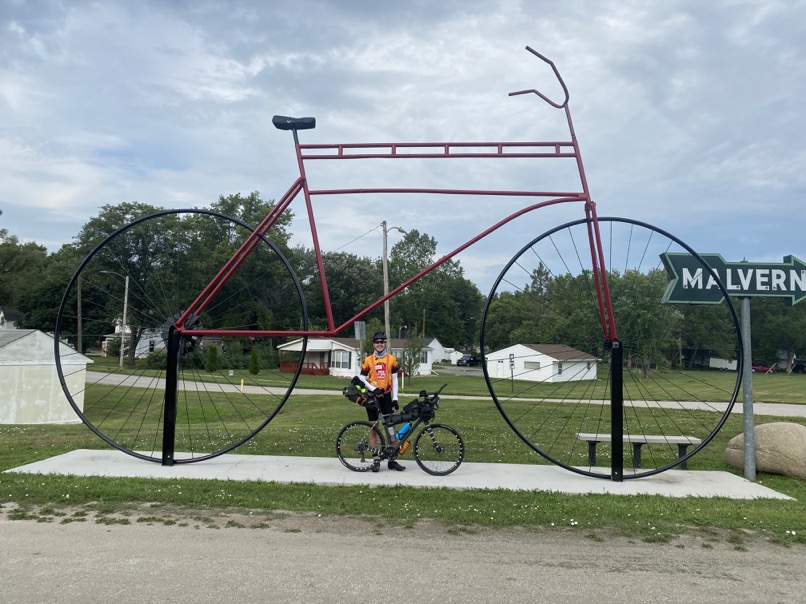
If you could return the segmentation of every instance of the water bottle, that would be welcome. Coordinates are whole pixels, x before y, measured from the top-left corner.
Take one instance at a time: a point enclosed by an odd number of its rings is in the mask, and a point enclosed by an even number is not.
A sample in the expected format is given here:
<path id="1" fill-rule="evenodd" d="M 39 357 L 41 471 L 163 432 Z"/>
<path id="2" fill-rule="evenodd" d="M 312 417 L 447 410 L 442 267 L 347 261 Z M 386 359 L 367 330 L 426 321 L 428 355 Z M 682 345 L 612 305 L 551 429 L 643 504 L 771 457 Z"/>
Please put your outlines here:
<path id="1" fill-rule="evenodd" d="M 390 440 L 390 444 L 394 441 L 396 437 L 394 427 L 391 426 L 387 428 L 387 431 L 389 435 Z"/>
<path id="2" fill-rule="evenodd" d="M 408 449 L 410 445 L 410 441 L 405 441 L 401 447 L 399 447 L 398 452 L 399 455 L 403 455 Z"/>
<path id="3" fill-rule="evenodd" d="M 403 439 L 405 435 L 409 432 L 412 426 L 413 425 L 409 422 L 408 422 L 401 426 L 395 437 L 399 440 Z"/>

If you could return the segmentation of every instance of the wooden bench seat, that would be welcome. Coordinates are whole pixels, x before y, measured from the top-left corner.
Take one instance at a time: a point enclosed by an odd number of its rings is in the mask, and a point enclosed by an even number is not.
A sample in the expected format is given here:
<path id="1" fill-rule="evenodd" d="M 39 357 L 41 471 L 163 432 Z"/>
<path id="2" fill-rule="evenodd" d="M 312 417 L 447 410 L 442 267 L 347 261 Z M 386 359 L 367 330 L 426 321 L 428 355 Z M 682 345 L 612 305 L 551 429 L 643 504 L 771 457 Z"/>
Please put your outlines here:
<path id="1" fill-rule="evenodd" d="M 689 436 L 640 435 L 623 434 L 623 442 L 633 444 L 633 468 L 641 468 L 641 447 L 645 444 L 676 444 L 678 448 L 678 458 L 685 457 L 689 446 L 698 445 L 702 442 L 701 439 Z M 608 434 L 586 433 L 577 433 L 576 438 L 588 442 L 588 461 L 590 466 L 596 466 L 596 445 L 600 442 L 612 442 L 612 436 Z M 678 466 L 682 469 L 686 469 L 686 461 Z"/>

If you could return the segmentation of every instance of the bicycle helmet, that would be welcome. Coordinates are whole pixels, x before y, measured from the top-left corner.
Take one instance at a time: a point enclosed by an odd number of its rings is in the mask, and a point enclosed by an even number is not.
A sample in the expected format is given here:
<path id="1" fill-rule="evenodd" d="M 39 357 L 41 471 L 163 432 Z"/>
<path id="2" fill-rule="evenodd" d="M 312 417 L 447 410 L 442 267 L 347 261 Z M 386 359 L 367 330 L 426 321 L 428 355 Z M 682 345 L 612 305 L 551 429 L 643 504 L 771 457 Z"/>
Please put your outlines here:
<path id="1" fill-rule="evenodd" d="M 377 333 L 373 334 L 372 339 L 373 343 L 381 341 L 381 342 L 385 342 L 387 341 L 387 337 L 385 333 L 383 332 L 375 332 Z"/>

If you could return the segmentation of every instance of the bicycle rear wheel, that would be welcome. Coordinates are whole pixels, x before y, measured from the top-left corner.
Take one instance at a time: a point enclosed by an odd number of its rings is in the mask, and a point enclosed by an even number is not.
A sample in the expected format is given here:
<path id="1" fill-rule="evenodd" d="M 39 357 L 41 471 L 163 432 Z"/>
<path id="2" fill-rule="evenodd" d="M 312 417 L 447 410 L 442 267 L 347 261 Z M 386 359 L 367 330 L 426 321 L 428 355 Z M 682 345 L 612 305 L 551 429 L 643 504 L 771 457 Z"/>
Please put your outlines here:
<path id="1" fill-rule="evenodd" d="M 414 458 L 419 467 L 428 474 L 442 476 L 450 474 L 460 466 L 464 457 L 464 443 L 458 432 L 450 426 L 443 424 L 427 424 L 417 436 L 414 443 Z"/>
<path id="2" fill-rule="evenodd" d="M 483 368 L 489 391 L 507 423 L 525 443 L 544 458 L 574 472 L 604 478 L 612 477 L 605 467 L 590 466 L 586 442 L 579 434 L 612 434 L 610 350 L 603 343 L 595 282 L 592 276 L 588 232 L 589 220 L 579 220 L 556 227 L 531 241 L 506 266 L 492 288 L 482 319 L 481 348 L 485 354 Z M 669 279 L 661 258 L 663 254 L 690 254 L 694 268 L 707 282 L 710 270 L 704 260 L 683 242 L 658 228 L 632 219 L 598 218 L 616 325 L 623 352 L 623 411 L 619 427 L 625 435 L 650 436 L 659 443 L 643 445 L 641 467 L 625 473 L 624 478 L 645 476 L 672 468 L 700 451 L 728 420 L 741 384 L 741 337 L 738 317 L 722 284 L 717 282 L 698 299 L 686 304 L 663 303 Z M 738 371 L 722 372 L 707 370 L 709 355 L 736 361 Z M 691 436 L 699 443 L 682 458 L 670 436 Z M 627 442 L 621 451 L 626 465 L 638 465 Z M 605 445 L 600 445 L 599 464 L 612 461 Z M 718 290 L 723 301 L 698 305 Z"/>
<path id="3" fill-rule="evenodd" d="M 55 333 L 56 365 L 65 396 L 84 423 L 109 445 L 141 459 L 166 462 L 164 437 L 167 366 L 166 342 L 170 328 L 253 230 L 238 220 L 207 210 L 170 210 L 145 217 L 124 226 L 102 241 L 84 260 L 67 286 L 57 317 Z M 277 338 L 219 337 L 209 336 L 183 336 L 179 345 L 176 427 L 171 463 L 201 461 L 224 453 L 247 442 L 273 418 L 287 400 L 299 375 L 307 339 L 301 339 L 302 352 L 282 364 L 278 347 L 284 340 Z M 302 289 L 286 257 L 265 237 L 260 237 L 255 247 L 199 316 L 191 316 L 186 324 L 195 329 L 276 330 L 306 328 L 307 316 Z M 246 371 L 249 362 L 257 374 Z"/>
<path id="4" fill-rule="evenodd" d="M 343 427 L 337 436 L 336 445 L 336 450 L 338 458 L 344 466 L 353 471 L 364 472 L 371 470 L 374 458 L 385 448 L 385 440 L 381 431 L 376 425 L 366 421 L 355 421 Z M 370 437 L 374 433 L 377 439 L 375 447 L 372 447 Z"/>

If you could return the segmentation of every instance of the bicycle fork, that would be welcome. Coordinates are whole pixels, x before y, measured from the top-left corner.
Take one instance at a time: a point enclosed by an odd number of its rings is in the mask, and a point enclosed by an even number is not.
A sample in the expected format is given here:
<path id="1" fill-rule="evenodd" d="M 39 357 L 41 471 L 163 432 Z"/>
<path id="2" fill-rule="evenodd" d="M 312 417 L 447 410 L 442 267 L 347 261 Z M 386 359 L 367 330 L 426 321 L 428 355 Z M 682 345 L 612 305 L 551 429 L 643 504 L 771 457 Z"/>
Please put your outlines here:
<path id="1" fill-rule="evenodd" d="M 426 423 L 424 428 L 424 432 L 426 432 L 430 438 L 433 446 L 436 453 L 442 453 L 442 447 L 436 438 L 435 434 L 431 428 L 430 423 Z"/>

